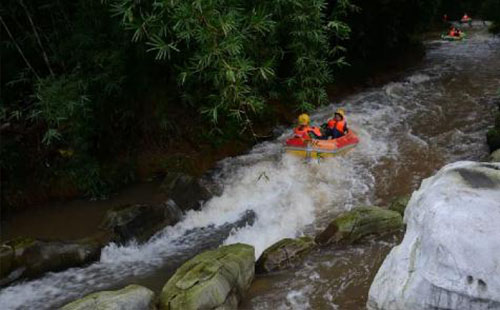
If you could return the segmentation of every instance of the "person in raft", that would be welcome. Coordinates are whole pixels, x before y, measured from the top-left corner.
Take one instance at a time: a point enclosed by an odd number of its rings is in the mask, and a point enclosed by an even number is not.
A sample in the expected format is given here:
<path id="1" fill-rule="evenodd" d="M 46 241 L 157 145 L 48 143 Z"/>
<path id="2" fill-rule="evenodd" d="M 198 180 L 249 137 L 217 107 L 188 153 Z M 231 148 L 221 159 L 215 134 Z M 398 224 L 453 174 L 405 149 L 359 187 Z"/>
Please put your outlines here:
<path id="1" fill-rule="evenodd" d="M 323 125 L 325 135 L 324 133 L 323 139 L 334 139 L 339 138 L 343 136 L 348 133 L 347 122 L 345 116 L 345 110 L 340 108 L 336 110 L 333 118 Z"/>
<path id="2" fill-rule="evenodd" d="M 310 117 L 306 114 L 301 114 L 298 118 L 298 125 L 294 130 L 294 136 L 300 138 L 305 139 L 303 140 L 317 139 L 321 138 L 322 134 L 319 128 L 318 127 L 310 126 Z"/>
<path id="3" fill-rule="evenodd" d="M 461 33 L 461 30 L 457 28 L 453 27 L 451 27 L 449 31 L 448 35 L 454 37 L 459 37 Z"/>

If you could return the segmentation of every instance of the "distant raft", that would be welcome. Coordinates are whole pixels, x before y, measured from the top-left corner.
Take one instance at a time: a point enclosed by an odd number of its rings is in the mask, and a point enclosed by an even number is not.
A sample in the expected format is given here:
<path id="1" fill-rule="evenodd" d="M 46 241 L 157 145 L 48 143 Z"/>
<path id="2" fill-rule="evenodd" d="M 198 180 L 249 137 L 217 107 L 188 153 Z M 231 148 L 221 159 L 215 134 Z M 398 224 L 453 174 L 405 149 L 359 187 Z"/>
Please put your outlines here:
<path id="1" fill-rule="evenodd" d="M 287 140 L 284 147 L 286 153 L 306 158 L 318 158 L 331 157 L 343 154 L 352 149 L 360 142 L 356 134 L 351 129 L 347 134 L 337 139 L 325 140 L 318 140 L 314 139 L 310 140 L 304 140 L 301 138 L 294 137 Z"/>
<path id="2" fill-rule="evenodd" d="M 463 18 L 459 21 L 462 23 L 467 23 L 471 24 L 472 22 L 472 18 Z"/>
<path id="3" fill-rule="evenodd" d="M 466 36 L 465 32 L 461 32 L 459 36 L 452 36 L 444 34 L 441 35 L 441 39 L 443 40 L 450 41 L 458 41 L 462 40 L 467 37 Z"/>

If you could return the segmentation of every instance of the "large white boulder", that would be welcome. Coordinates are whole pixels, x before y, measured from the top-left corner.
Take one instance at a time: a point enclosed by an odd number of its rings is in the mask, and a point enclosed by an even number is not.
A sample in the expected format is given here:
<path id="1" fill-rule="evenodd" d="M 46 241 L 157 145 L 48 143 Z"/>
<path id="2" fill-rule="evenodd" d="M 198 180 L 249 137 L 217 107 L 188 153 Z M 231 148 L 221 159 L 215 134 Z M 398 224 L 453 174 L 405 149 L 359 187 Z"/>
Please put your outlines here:
<path id="1" fill-rule="evenodd" d="M 419 190 L 413 193 L 405 213 L 404 221 L 408 226 L 402 243 L 394 248 L 386 258 L 370 287 L 367 309 L 393 309 L 397 310 L 428 309 L 500 309 L 500 163 L 457 162 L 446 166 L 434 176 L 424 180 Z"/>

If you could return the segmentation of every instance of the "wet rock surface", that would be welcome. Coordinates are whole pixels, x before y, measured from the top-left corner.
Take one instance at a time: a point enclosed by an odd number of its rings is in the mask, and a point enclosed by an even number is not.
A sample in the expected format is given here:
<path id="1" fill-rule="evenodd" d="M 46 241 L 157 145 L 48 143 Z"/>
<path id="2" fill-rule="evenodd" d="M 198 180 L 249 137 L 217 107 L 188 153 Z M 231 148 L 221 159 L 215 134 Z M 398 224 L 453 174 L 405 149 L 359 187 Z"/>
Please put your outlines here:
<path id="1" fill-rule="evenodd" d="M 31 278 L 39 276 L 48 271 L 60 271 L 72 267 L 79 266 L 98 260 L 103 243 L 95 239 L 85 239 L 68 242 L 64 241 L 46 240 L 40 240 L 28 238 L 16 238 L 1 245 L 0 250 L 1 268 L 2 266 L 0 285 L 6 285 L 20 278 Z"/>
<path id="2" fill-rule="evenodd" d="M 166 226 L 176 224 L 182 217 L 182 212 L 172 200 L 156 205 L 139 204 L 133 205 L 126 205 L 115 208 L 107 212 L 104 222 L 101 226 L 112 233 L 112 241 L 120 243 L 124 243 L 134 238 L 137 242 L 145 242 L 158 231 Z"/>
<path id="3" fill-rule="evenodd" d="M 500 225 L 500 164 L 494 163 L 457 162 L 444 167 L 434 176 L 423 181 L 420 189 L 413 194 L 405 214 L 407 229 L 402 243 L 391 251 L 380 268 L 370 288 L 368 305 L 368 309 L 500 309 L 500 260 Z"/>
<path id="4" fill-rule="evenodd" d="M 315 239 L 316 243 L 320 245 L 334 244 L 336 243 L 349 244 L 369 235 L 386 233 L 396 231 L 403 227 L 403 223 L 401 215 L 397 212 L 373 206 L 361 206 L 342 214 L 333 220 L 324 231 L 317 235 Z"/>
<path id="5" fill-rule="evenodd" d="M 401 196 L 397 197 L 393 200 L 392 201 L 389 206 L 389 210 L 395 211 L 399 213 L 402 216 L 404 216 L 404 212 L 410 199 L 410 195 L 404 195 L 406 196 Z"/>
<path id="6" fill-rule="evenodd" d="M 497 150 L 491 153 L 488 160 L 491 162 L 500 162 L 500 149 L 498 150 Z"/>
<path id="7" fill-rule="evenodd" d="M 199 210 L 203 202 L 209 199 L 218 192 L 218 187 L 206 177 L 202 178 L 198 178 L 182 173 L 168 173 L 162 185 L 163 189 L 169 197 L 171 199 L 177 204 L 182 211 L 195 210 Z"/>
<path id="8" fill-rule="evenodd" d="M 201 309 L 237 309 L 238 304 L 249 288 L 254 277 L 254 270 L 255 256 L 253 247 L 245 244 L 233 244 L 199 254 L 182 265 L 164 286 L 160 295 L 160 309 L 180 309 L 184 310 Z"/>
<path id="9" fill-rule="evenodd" d="M 289 238 L 283 239 L 274 244 L 265 250 L 257 261 L 256 264 L 256 273 L 263 273 L 286 269 L 292 267 L 296 264 L 309 252 L 316 246 L 316 245 L 312 237 L 302 237 L 294 239 Z"/>
<path id="10" fill-rule="evenodd" d="M 154 295 L 153 291 L 138 285 L 130 285 L 122 289 L 114 291 L 105 291 L 93 293 L 82 298 L 74 301 L 62 307 L 61 310 L 97 310 L 95 309 L 104 310 L 152 310 L 156 308 L 154 302 Z"/>

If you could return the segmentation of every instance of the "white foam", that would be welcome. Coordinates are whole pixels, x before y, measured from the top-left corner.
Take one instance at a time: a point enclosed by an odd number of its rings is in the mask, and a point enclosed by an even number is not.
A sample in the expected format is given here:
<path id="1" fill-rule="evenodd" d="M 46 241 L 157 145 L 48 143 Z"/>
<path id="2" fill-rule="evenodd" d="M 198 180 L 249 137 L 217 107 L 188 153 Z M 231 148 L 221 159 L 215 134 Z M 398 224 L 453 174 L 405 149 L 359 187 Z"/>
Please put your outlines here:
<path id="1" fill-rule="evenodd" d="M 309 291 L 313 288 L 311 286 L 307 286 L 302 289 L 303 290 L 297 291 L 298 290 L 293 290 L 288 293 L 286 298 L 288 305 L 289 306 L 285 308 L 292 309 L 296 310 L 295 309 L 299 310 L 304 309 L 310 309 L 311 307 L 309 301 L 308 295 Z"/>
<path id="2" fill-rule="evenodd" d="M 378 128 L 377 123 L 391 120 L 394 107 L 362 100 L 365 109 L 353 106 L 349 118 L 349 126 L 357 130 L 362 142 L 346 157 L 306 163 L 301 159 L 282 153 L 282 145 L 285 135 L 275 141 L 259 144 L 248 154 L 222 161 L 220 174 L 224 189 L 223 194 L 208 201 L 201 211 L 189 211 L 180 223 L 172 227 L 168 227 L 145 244 L 132 243 L 122 246 L 111 244 L 103 249 L 100 261 L 86 268 L 77 268 L 49 275 L 37 280 L 19 284 L 0 291 L 0 300 L 6 309 L 17 309 L 28 303 L 42 309 L 51 307 L 48 301 L 55 302 L 69 298 L 76 298 L 95 289 L 101 289 L 119 279 L 148 272 L 160 266 L 173 255 L 182 256 L 183 251 L 202 246 L 207 233 L 224 224 L 236 222 L 246 211 L 251 210 L 255 215 L 254 223 L 232 231 L 224 243 L 244 242 L 255 246 L 257 257 L 266 247 L 283 238 L 299 236 L 316 224 L 343 210 L 348 210 L 358 203 L 369 203 L 374 183 L 370 168 L 390 149 L 387 137 L 390 128 L 384 127 Z M 213 227 L 198 232 L 202 227 Z M 334 104 L 326 109 L 336 109 Z M 351 105 L 346 105 L 347 110 L 351 111 Z M 25 294 L 28 289 L 31 293 Z"/>
<path id="3" fill-rule="evenodd" d="M 382 161 L 392 160 L 392 171 L 397 171 L 399 165 L 406 164 L 397 162 L 400 143 L 412 143 L 412 148 L 433 147 L 433 138 L 414 135 L 408 126 L 409 118 L 423 111 L 430 113 L 444 113 L 428 100 L 444 94 L 447 84 L 439 85 L 439 78 L 458 73 L 461 62 L 465 57 L 483 60 L 496 50 L 485 44 L 480 46 L 467 43 L 434 48 L 426 55 L 433 63 L 404 79 L 390 83 L 384 87 L 365 91 L 320 109 L 311 118 L 319 124 L 327 119 L 339 105 L 347 109 L 348 126 L 359 134 L 361 143 L 347 156 L 318 162 L 304 163 L 301 159 L 282 155 L 282 144 L 290 130 L 274 141 L 258 144 L 248 154 L 223 160 L 219 165 L 217 177 L 224 187 L 223 194 L 208 201 L 202 210 L 187 212 L 183 221 L 172 227 L 166 228 L 145 244 L 140 245 L 133 243 L 123 246 L 111 244 L 104 248 L 100 261 L 84 268 L 75 268 L 57 273 L 50 273 L 39 279 L 20 283 L 0 290 L 0 302 L 2 309 L 50 309 L 68 299 L 76 298 L 93 291 L 107 288 L 130 276 L 151 272 L 174 260 L 177 265 L 200 249 L 205 248 L 208 241 L 212 247 L 222 243 L 245 242 L 255 246 L 257 255 L 274 242 L 284 237 L 294 237 L 321 227 L 333 215 L 361 203 L 369 204 L 375 201 L 375 169 Z M 449 145 L 449 140 L 458 145 L 465 139 L 471 143 L 483 143 L 479 138 L 484 132 L 471 128 L 474 133 L 452 132 L 435 138 L 440 144 Z M 254 223 L 232 231 L 224 241 L 216 230 L 228 223 L 235 223 L 250 209 L 255 215 Z M 299 291 L 289 294 L 288 303 L 296 305 L 304 304 Z M 450 154 L 457 150 L 443 149 L 443 153 Z"/>
<path id="4" fill-rule="evenodd" d="M 417 74 L 412 75 L 406 79 L 411 83 L 416 84 L 420 84 L 428 81 L 432 78 L 429 75 L 421 73 L 417 73 Z"/>

